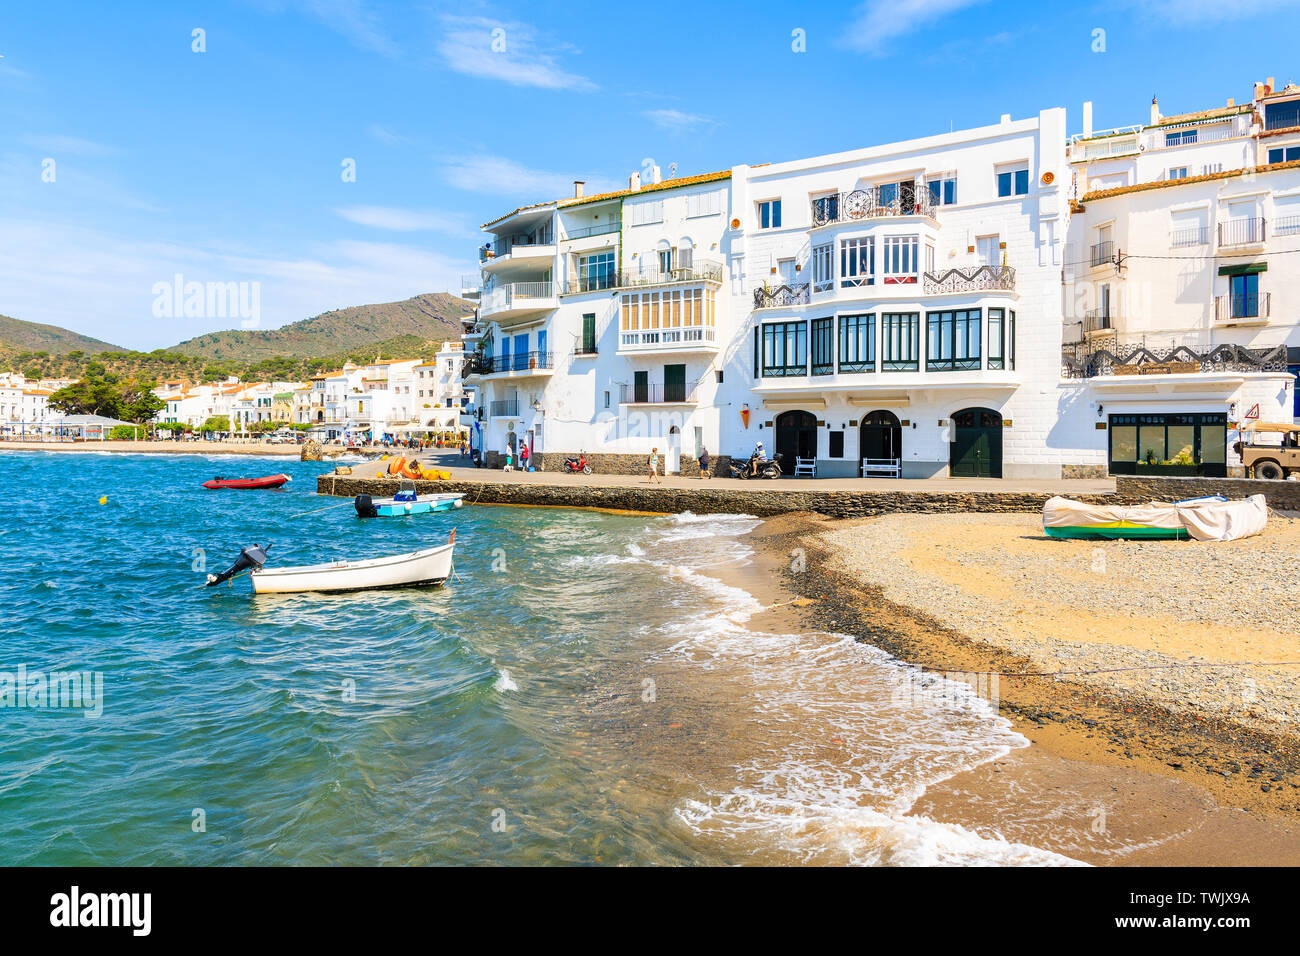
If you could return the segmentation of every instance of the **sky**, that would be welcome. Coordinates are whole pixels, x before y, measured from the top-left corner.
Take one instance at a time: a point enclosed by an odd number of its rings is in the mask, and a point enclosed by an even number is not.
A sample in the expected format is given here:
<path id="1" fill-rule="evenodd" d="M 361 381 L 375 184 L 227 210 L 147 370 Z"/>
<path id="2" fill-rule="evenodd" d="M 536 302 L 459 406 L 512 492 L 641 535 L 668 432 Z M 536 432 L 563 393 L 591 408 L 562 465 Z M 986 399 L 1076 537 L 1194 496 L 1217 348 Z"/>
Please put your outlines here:
<path id="1" fill-rule="evenodd" d="M 1083 100 L 1093 100 L 1095 129 L 1144 123 L 1153 94 L 1165 115 L 1247 100 L 1256 80 L 1300 81 L 1300 0 L 1130 0 L 1077 4 L 982 0 L 869 0 L 865 2 L 676 4 L 411 2 L 376 0 L 225 0 L 221 2 L 5 2 L 0 5 L 0 314 L 65 327 L 130 348 L 155 349 L 221 328 L 271 328 L 331 309 L 459 289 L 462 276 L 477 276 L 479 225 L 521 204 L 570 196 L 574 179 L 586 179 L 588 193 L 620 186 L 649 160 L 684 175 L 826 153 L 1028 116 L 1063 105 L 1077 133 Z"/>

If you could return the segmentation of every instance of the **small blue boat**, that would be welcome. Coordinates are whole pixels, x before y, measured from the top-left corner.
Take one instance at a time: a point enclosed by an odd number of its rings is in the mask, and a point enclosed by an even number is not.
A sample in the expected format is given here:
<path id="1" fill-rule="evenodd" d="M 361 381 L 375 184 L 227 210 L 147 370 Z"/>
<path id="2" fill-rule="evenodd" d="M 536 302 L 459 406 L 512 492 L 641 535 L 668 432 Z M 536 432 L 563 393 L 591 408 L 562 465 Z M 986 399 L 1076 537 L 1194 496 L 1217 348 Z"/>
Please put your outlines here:
<path id="1" fill-rule="evenodd" d="M 413 483 L 409 481 L 403 481 L 400 490 L 393 497 L 373 499 L 370 495 L 363 494 L 355 497 L 354 504 L 359 517 L 378 517 L 414 515 L 448 511 L 461 507 L 463 503 L 463 493 L 441 493 L 420 495 L 416 493 Z"/>

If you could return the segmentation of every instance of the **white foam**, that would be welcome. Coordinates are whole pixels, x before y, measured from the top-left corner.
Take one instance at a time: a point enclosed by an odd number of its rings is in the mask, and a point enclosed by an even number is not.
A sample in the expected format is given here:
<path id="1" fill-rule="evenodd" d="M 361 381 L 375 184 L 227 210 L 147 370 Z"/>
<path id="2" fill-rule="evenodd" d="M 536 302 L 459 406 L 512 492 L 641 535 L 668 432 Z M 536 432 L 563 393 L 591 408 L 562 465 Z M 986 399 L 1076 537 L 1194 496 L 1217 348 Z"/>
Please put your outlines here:
<path id="1" fill-rule="evenodd" d="M 500 692 L 516 691 L 519 689 L 517 683 L 512 679 L 508 670 L 503 668 L 498 670 L 499 675 L 493 686 L 496 691 Z"/>

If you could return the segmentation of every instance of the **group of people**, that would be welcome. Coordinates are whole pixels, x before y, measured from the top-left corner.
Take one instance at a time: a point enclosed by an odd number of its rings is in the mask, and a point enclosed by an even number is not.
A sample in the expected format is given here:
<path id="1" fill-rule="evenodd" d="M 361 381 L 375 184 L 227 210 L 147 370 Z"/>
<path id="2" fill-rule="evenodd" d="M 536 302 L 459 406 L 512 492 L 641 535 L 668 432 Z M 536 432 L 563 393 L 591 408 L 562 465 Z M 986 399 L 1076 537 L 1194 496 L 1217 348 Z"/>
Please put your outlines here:
<path id="1" fill-rule="evenodd" d="M 648 460 L 650 483 L 663 483 L 659 472 L 660 458 L 657 447 L 653 447 Z M 710 477 L 710 455 L 707 448 L 702 446 L 698 459 L 701 479 L 706 479 Z"/>

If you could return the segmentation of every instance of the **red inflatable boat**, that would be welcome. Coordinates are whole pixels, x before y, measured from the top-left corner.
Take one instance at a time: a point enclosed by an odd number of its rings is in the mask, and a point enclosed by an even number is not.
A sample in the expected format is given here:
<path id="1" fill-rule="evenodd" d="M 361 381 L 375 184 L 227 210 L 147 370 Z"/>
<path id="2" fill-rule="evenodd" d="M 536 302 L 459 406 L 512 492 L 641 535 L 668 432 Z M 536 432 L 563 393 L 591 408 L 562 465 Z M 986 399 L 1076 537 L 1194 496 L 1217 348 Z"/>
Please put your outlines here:
<path id="1" fill-rule="evenodd" d="M 257 478 L 244 478 L 230 479 L 218 477 L 203 483 L 203 487 L 210 489 L 248 489 L 279 488 L 291 480 L 290 476 L 283 474 L 275 475 Z"/>

